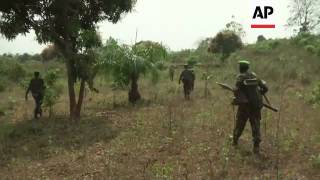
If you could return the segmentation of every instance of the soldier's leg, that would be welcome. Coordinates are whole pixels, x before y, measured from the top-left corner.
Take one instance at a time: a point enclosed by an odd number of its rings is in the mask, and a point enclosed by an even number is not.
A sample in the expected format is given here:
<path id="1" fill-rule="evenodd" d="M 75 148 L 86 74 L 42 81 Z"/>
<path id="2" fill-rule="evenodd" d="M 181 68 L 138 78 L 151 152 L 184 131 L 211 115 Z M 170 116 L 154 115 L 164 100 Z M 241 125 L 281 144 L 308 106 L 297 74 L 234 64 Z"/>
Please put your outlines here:
<path id="1" fill-rule="evenodd" d="M 38 110 L 38 103 L 37 98 L 38 97 L 34 96 L 33 97 L 35 103 L 34 114 L 34 118 L 37 119 L 38 117 L 37 118 Z"/>
<path id="2" fill-rule="evenodd" d="M 188 81 L 187 86 L 187 97 L 189 101 L 190 99 L 190 95 L 192 86 L 191 88 L 191 83 L 192 82 Z"/>
<path id="3" fill-rule="evenodd" d="M 187 89 L 187 83 L 185 82 L 183 82 L 184 94 L 185 99 L 189 98 L 187 97 L 188 95 L 188 89 L 187 91 L 188 87 Z"/>
<path id="4" fill-rule="evenodd" d="M 238 140 L 242 134 L 243 131 L 245 127 L 246 123 L 248 119 L 248 112 L 247 108 L 243 106 L 239 106 L 237 113 L 236 123 L 235 128 L 233 134 L 233 144 L 236 145 L 238 144 Z"/>
<path id="5" fill-rule="evenodd" d="M 37 119 L 39 114 L 40 115 L 41 114 L 40 110 L 41 112 L 41 101 L 40 97 L 36 97 L 35 102 L 36 100 L 36 117 Z"/>
<path id="6" fill-rule="evenodd" d="M 253 143 L 254 147 L 253 148 L 253 152 L 257 154 L 259 153 L 259 148 L 261 140 L 260 128 L 261 112 L 262 111 L 256 111 L 252 112 L 249 119 L 250 121 L 252 131 Z"/>
<path id="7" fill-rule="evenodd" d="M 45 97 L 41 96 L 39 98 L 39 112 L 38 110 L 40 117 L 42 117 L 42 108 L 43 98 Z"/>

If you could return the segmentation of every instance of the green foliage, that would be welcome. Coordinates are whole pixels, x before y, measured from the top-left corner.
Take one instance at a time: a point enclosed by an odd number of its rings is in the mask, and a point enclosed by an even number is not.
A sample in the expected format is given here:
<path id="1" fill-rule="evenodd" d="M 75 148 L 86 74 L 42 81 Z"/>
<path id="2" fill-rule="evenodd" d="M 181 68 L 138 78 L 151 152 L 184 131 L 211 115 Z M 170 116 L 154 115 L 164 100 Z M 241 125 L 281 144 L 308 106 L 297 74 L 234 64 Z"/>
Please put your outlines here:
<path id="1" fill-rule="evenodd" d="M 187 60 L 187 64 L 192 67 L 193 66 L 197 64 L 198 62 L 195 56 L 193 56 L 189 57 L 189 59 Z"/>
<path id="2" fill-rule="evenodd" d="M 52 113 L 52 109 L 53 107 L 57 102 L 62 92 L 62 87 L 57 82 L 59 78 L 60 70 L 61 69 L 52 69 L 47 72 L 44 78 L 44 79 L 46 83 L 46 88 L 44 98 L 44 107 L 49 108 L 49 115 L 51 118 Z"/>
<path id="3" fill-rule="evenodd" d="M 221 53 L 222 55 L 222 60 L 224 60 L 230 56 L 230 54 L 243 47 L 243 44 L 240 36 L 238 36 L 235 32 L 227 30 L 225 30 L 220 32 L 211 40 L 209 50 L 209 52 L 214 53 Z"/>
<path id="4" fill-rule="evenodd" d="M 92 78 L 86 79 L 78 72 L 84 69 L 76 69 L 79 65 L 77 56 L 80 55 L 88 56 L 87 51 L 99 44 L 96 30 L 99 22 L 106 20 L 114 23 L 118 22 L 122 15 L 131 11 L 137 0 L 84 0 L 80 1 L 74 0 L 36 0 L 32 1 L 28 0 L 5 0 L 0 2 L 0 33 L 6 38 L 10 40 L 15 38 L 20 34 L 25 34 L 34 29 L 38 43 L 52 43 L 57 46 L 66 60 L 69 82 L 68 84 L 70 100 L 70 109 L 77 109 L 71 111 L 70 115 L 72 119 L 80 119 L 80 110 L 75 96 L 75 86 L 76 80 L 80 78 L 82 83 L 87 82 L 94 91 Z M 82 102 L 83 96 L 79 96 L 78 102 Z"/>
<path id="5" fill-rule="evenodd" d="M 100 63 L 102 67 L 106 73 L 111 73 L 114 79 L 114 84 L 121 87 L 125 87 L 129 85 L 133 74 L 138 75 L 136 76 L 145 75 L 148 71 L 152 74 L 154 79 L 158 78 L 154 76 L 159 76 L 157 72 L 157 64 L 152 62 L 158 62 L 163 58 L 158 59 L 159 61 L 156 61 L 156 58 L 152 58 L 153 51 L 147 47 L 144 51 L 142 46 L 132 48 L 126 45 L 119 45 L 117 41 L 113 39 L 109 39 L 104 47 L 100 50 Z M 144 57 L 134 54 L 137 52 Z M 148 60 L 144 59 L 148 57 Z M 148 53 L 150 51 L 151 55 Z"/>
<path id="6" fill-rule="evenodd" d="M 243 26 L 239 23 L 233 20 L 233 21 L 230 22 L 226 24 L 226 26 L 225 30 L 228 31 L 234 32 L 235 34 L 241 38 L 245 37 L 246 36 L 246 32 L 244 30 Z"/>
<path id="7" fill-rule="evenodd" d="M 0 77 L 0 92 L 4 92 L 6 89 L 8 85 L 8 83 L 4 78 Z"/>
<path id="8" fill-rule="evenodd" d="M 172 175 L 174 170 L 173 166 L 169 164 L 162 162 L 164 163 L 159 163 L 159 162 L 155 164 L 154 164 L 152 168 L 152 171 L 155 176 L 156 179 L 164 179 L 168 180 L 173 179 Z"/>
<path id="9" fill-rule="evenodd" d="M 307 51 L 312 54 L 316 53 L 316 47 L 312 45 L 306 45 L 305 47 L 306 51 Z"/>
<path id="10" fill-rule="evenodd" d="M 300 47 L 304 48 L 305 50 L 311 54 L 312 54 L 316 55 L 320 57 L 320 37 L 319 35 L 315 35 L 307 33 L 302 33 L 296 36 L 297 37 L 292 38 L 292 43 L 297 46 Z"/>
<path id="11" fill-rule="evenodd" d="M 51 42 L 60 43 L 62 39 L 68 41 L 68 38 L 78 37 L 81 30 L 92 30 L 96 28 L 96 24 L 100 21 L 107 20 L 116 23 L 124 12 L 129 12 L 135 4 L 135 0 L 127 0 L 109 1 L 101 0 L 91 1 L 87 0 L 83 1 L 68 0 L 60 1 L 54 1 L 50 0 L 48 1 L 36 0 L 32 1 L 28 0 L 5 0 L 0 3 L 1 20 L 0 18 L 0 33 L 9 39 L 14 39 L 19 34 L 24 34 L 30 31 L 30 29 L 34 29 L 37 36 L 37 40 L 41 43 Z M 74 44 L 76 40 L 74 38 L 73 42 Z"/>
<path id="12" fill-rule="evenodd" d="M 189 49 L 185 49 L 187 50 L 183 50 L 176 52 L 171 52 L 170 55 L 170 60 L 173 62 L 178 63 L 182 63 L 193 54 L 194 54 L 194 51 Z"/>
<path id="13" fill-rule="evenodd" d="M 311 162 L 313 167 L 316 168 L 320 168 L 320 154 L 316 155 L 312 155 L 310 159 Z"/>
<path id="14" fill-rule="evenodd" d="M 257 53 L 262 53 L 260 54 L 267 53 L 268 53 L 273 50 L 277 48 L 280 44 L 279 40 L 264 40 L 266 41 L 262 41 L 254 45 L 252 45 L 252 46 Z"/>
<path id="15" fill-rule="evenodd" d="M 313 90 L 311 94 L 310 103 L 318 105 L 320 105 L 320 84 L 319 82 Z"/>
<path id="16" fill-rule="evenodd" d="M 155 63 L 160 61 L 164 61 L 166 60 L 168 55 L 167 51 L 165 47 L 159 43 L 150 41 L 143 41 L 136 43 L 132 48 L 132 49 L 135 55 L 139 56 L 150 62 Z"/>
<path id="17" fill-rule="evenodd" d="M 85 51 L 90 49 L 100 47 L 102 46 L 102 42 L 100 34 L 94 30 L 81 30 L 78 37 L 77 41 L 78 47 L 79 45 L 78 49 Z"/>
<path id="18" fill-rule="evenodd" d="M 262 42 L 266 40 L 267 40 L 263 35 L 259 35 L 257 38 L 257 43 Z"/>
<path id="19" fill-rule="evenodd" d="M 4 60 L 0 60 L 0 76 L 3 78 L 5 78 L 14 82 L 18 82 L 24 78 L 27 73 L 26 72 L 26 71 L 21 64 L 18 63 L 13 61 Z"/>

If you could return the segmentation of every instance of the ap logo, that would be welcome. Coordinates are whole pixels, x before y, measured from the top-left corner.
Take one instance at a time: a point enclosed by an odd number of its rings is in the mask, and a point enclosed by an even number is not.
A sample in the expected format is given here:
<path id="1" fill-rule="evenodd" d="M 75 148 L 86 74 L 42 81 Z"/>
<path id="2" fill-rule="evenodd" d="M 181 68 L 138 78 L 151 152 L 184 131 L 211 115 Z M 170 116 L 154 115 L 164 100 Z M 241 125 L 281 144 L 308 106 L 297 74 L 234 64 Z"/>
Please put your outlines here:
<path id="1" fill-rule="evenodd" d="M 275 0 L 251 0 L 252 2 L 251 6 L 252 12 L 251 10 L 252 15 L 252 19 L 251 28 L 274 28 L 276 27 L 275 22 L 275 5 L 274 1 L 277 1 Z"/>

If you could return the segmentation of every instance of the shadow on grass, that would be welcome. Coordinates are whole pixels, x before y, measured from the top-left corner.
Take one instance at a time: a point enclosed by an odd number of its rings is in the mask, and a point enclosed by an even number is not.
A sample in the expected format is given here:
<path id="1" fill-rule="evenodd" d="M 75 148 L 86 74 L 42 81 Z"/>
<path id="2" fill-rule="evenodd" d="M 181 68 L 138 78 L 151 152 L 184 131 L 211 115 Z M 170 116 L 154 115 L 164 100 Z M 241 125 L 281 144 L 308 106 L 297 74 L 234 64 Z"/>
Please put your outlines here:
<path id="1" fill-rule="evenodd" d="M 71 152 L 85 150 L 90 146 L 98 142 L 107 143 L 118 135 L 119 131 L 112 126 L 112 121 L 107 121 L 101 118 L 93 117 L 95 118 L 84 118 L 78 124 L 71 123 L 65 118 L 47 119 L 43 119 L 36 121 L 32 120 L 24 121 L 14 124 L 10 124 L 4 123 L 0 124 L 0 167 L 7 166 L 9 162 L 19 160 L 25 161 L 40 160 L 46 159 L 57 155 L 67 151 Z"/>

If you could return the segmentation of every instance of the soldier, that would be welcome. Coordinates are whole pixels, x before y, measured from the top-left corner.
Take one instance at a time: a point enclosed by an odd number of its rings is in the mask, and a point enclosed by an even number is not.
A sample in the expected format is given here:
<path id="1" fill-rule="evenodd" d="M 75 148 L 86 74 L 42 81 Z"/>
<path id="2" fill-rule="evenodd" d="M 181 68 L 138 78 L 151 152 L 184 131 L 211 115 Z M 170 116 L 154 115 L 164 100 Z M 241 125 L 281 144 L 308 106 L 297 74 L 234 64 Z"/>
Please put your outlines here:
<path id="1" fill-rule="evenodd" d="M 186 100 L 189 100 L 190 98 L 190 94 L 193 89 L 194 89 L 194 85 L 195 77 L 194 71 L 189 69 L 189 65 L 184 65 L 184 70 L 181 74 L 179 79 L 179 83 L 180 85 L 181 81 L 183 82 L 184 94 Z"/>
<path id="2" fill-rule="evenodd" d="M 42 115 L 42 111 L 41 107 L 43 100 L 45 87 L 44 82 L 44 80 L 39 77 L 40 75 L 40 73 L 38 72 L 34 72 L 34 77 L 30 82 L 26 92 L 25 99 L 28 100 L 28 95 L 31 90 L 31 92 L 33 97 L 36 105 L 34 112 L 34 118 L 37 119 L 39 118 L 38 115 L 41 117 Z"/>
<path id="3" fill-rule="evenodd" d="M 233 145 L 236 146 L 238 145 L 238 140 L 242 133 L 245 127 L 247 120 L 249 119 L 252 131 L 253 141 L 253 151 L 255 154 L 259 154 L 259 147 L 261 140 L 260 131 L 261 110 L 263 106 L 262 94 L 263 96 L 268 90 L 268 89 L 264 81 L 258 79 L 254 72 L 248 72 L 250 63 L 247 61 L 240 61 L 239 64 L 240 73 L 237 77 L 236 88 L 234 92 L 235 94 L 235 98 L 233 102 L 234 105 L 238 105 L 238 109 L 236 117 L 236 123 L 233 135 Z"/>

